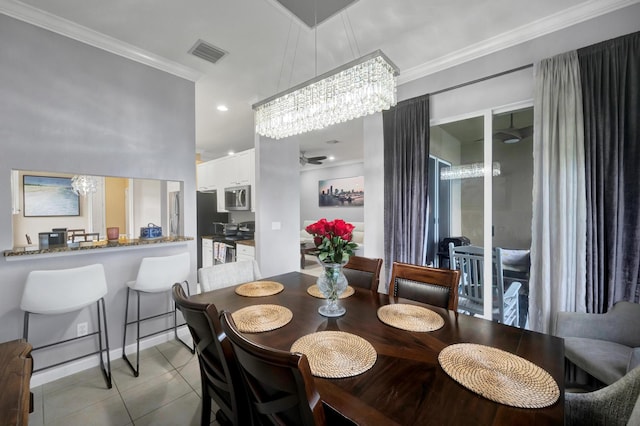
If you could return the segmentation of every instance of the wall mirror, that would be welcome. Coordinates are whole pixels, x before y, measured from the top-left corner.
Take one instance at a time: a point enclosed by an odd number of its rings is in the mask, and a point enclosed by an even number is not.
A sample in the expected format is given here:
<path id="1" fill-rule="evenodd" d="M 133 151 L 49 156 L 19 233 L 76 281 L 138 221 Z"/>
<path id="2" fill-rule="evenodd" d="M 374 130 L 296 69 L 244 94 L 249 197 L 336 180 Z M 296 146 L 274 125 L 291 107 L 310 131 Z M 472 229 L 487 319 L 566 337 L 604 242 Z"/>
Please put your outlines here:
<path id="1" fill-rule="evenodd" d="M 11 177 L 12 203 L 13 248 L 38 245 L 38 234 L 60 228 L 83 230 L 94 238 L 107 239 L 107 228 L 117 227 L 120 238 L 139 238 L 140 228 L 153 224 L 162 227 L 162 236 L 182 236 L 184 232 L 183 219 L 183 182 L 119 177 L 96 176 L 21 170 L 12 170 Z"/>

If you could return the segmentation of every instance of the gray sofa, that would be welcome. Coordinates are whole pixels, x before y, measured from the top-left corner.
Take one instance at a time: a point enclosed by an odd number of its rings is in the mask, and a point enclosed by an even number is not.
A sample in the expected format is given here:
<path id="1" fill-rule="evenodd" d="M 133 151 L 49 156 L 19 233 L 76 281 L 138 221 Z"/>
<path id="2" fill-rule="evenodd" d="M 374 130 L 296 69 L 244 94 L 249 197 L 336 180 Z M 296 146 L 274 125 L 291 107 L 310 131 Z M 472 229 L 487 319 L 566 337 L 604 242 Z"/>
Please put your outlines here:
<path id="1" fill-rule="evenodd" d="M 621 378 L 635 367 L 640 365 L 640 305 L 623 301 L 617 303 L 610 311 L 604 314 L 592 314 L 569 312 L 559 312 L 557 317 L 555 334 L 565 340 L 565 357 L 578 367 L 605 384 L 610 385 Z"/>

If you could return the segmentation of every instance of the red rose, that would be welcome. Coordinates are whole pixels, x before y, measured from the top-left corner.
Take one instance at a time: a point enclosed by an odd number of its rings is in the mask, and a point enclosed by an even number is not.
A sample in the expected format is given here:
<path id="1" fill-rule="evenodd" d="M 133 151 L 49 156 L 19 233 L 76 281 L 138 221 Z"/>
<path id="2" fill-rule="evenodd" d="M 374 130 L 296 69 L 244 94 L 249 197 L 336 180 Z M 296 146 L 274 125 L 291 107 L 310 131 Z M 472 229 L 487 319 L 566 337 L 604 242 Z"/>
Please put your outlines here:
<path id="1" fill-rule="evenodd" d="M 317 236 L 315 237 L 314 238 L 314 243 L 317 248 L 322 242 L 323 240 L 323 237 Z"/>

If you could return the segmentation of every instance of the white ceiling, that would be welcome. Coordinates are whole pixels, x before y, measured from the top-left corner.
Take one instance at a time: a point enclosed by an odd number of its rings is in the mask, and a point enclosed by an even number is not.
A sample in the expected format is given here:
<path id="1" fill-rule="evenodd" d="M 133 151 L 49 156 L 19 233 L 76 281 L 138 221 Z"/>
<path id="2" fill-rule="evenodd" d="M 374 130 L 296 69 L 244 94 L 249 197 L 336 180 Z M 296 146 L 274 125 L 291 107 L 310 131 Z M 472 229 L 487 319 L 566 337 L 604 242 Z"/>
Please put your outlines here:
<path id="1" fill-rule="evenodd" d="M 46 12 L 47 18 L 64 18 L 63 27 L 72 27 L 76 24 L 134 47 L 155 57 L 165 58 L 175 65 L 180 64 L 196 82 L 196 147 L 205 159 L 217 158 L 232 150 L 238 151 L 254 147 L 254 137 L 252 104 L 367 53 L 380 49 L 400 68 L 400 79 L 415 78 L 424 67 L 471 46 L 481 46 L 483 41 L 515 33 L 518 29 L 558 18 L 558 14 L 598 4 L 621 3 L 620 0 L 420 0 L 358 0 L 317 26 L 317 32 L 305 25 L 275 0 L 107 0 L 0 0 L 0 12 L 10 9 L 35 7 L 29 14 Z M 305 137 L 300 147 L 311 155 L 330 155 L 330 150 L 339 147 L 351 149 L 344 157 L 362 155 L 362 126 L 342 125 Z M 199 38 L 229 53 L 213 65 L 187 53 Z M 230 110 L 222 113 L 215 108 L 222 103 Z M 342 142 L 331 146 L 323 142 L 334 139 Z M 317 41 L 317 72 L 314 45 Z"/>

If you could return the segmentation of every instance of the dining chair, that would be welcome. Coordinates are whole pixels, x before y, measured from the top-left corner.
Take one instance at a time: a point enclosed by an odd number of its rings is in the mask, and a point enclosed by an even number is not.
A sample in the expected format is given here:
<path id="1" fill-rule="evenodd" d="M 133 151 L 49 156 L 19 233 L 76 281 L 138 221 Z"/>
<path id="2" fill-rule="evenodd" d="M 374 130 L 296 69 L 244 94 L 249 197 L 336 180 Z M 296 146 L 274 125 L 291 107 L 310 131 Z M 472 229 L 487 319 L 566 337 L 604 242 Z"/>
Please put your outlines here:
<path id="1" fill-rule="evenodd" d="M 141 294 L 151 294 L 166 293 L 171 294 L 173 283 L 185 283 L 189 292 L 188 278 L 190 267 L 190 256 L 188 252 L 175 255 L 143 258 L 138 269 L 136 280 L 127 283 L 122 353 L 122 357 L 133 373 L 135 377 L 139 377 L 139 356 L 141 339 L 162 333 L 173 329 L 176 340 L 185 345 L 194 354 L 195 349 L 178 337 L 177 328 L 183 324 L 178 324 L 175 305 L 171 310 L 141 318 L 141 307 L 140 300 Z M 141 323 L 145 321 L 154 320 L 169 315 L 173 315 L 173 326 L 140 336 Z M 136 366 L 134 366 L 125 353 L 127 332 L 128 326 L 136 324 Z M 129 322 L 128 317 L 130 295 L 133 291 L 137 297 L 136 319 Z"/>
<path id="2" fill-rule="evenodd" d="M 474 314 L 483 315 L 484 311 L 484 248 L 470 245 L 464 246 L 455 246 L 449 242 L 449 249 L 450 267 L 461 271 L 459 291 L 459 310 Z M 519 323 L 519 291 L 521 287 L 521 283 L 513 280 L 505 290 L 501 248 L 494 248 L 492 258 L 493 276 L 492 291 L 493 299 L 492 318 L 501 323 L 518 327 Z"/>
<path id="3" fill-rule="evenodd" d="M 58 366 L 62 364 L 98 354 L 101 370 L 108 388 L 112 388 L 109 345 L 107 327 L 107 321 L 104 297 L 107 293 L 107 285 L 103 264 L 94 264 L 86 266 L 68 269 L 32 271 L 28 274 L 19 308 L 24 312 L 23 338 L 33 344 L 29 339 L 30 315 L 35 314 L 42 316 L 50 316 L 45 320 L 50 327 L 57 315 L 73 312 L 78 312 L 96 303 L 97 321 L 94 325 L 96 330 L 85 335 L 62 340 L 36 347 L 32 351 L 48 348 L 61 344 L 67 344 L 72 341 L 97 336 L 99 350 L 81 355 L 55 364 L 37 368 L 34 372 Z M 50 353 L 46 358 L 51 358 Z M 103 359 L 106 355 L 106 363 Z"/>
<path id="4" fill-rule="evenodd" d="M 258 280 L 262 277 L 257 263 L 254 259 L 234 262 L 224 263 L 198 269 L 198 280 L 201 287 L 202 291 L 210 291 L 235 285 Z"/>
<path id="5" fill-rule="evenodd" d="M 457 310 L 458 304 L 458 286 L 460 278 L 460 272 L 455 270 L 429 267 L 398 262 L 394 262 L 392 266 L 392 274 L 389 286 L 389 294 L 395 296 L 409 299 L 445 308 L 451 310 Z"/>
<path id="6" fill-rule="evenodd" d="M 266 347 L 252 342 L 246 338 L 238 331 L 230 312 L 222 311 L 220 318 L 222 328 L 232 345 L 242 378 L 248 393 L 254 424 L 300 425 L 353 424 L 353 423 L 324 403 L 316 389 L 307 358 L 304 354 L 284 351 Z"/>
<path id="7" fill-rule="evenodd" d="M 369 258 L 352 255 L 347 263 L 343 268 L 343 272 L 347 279 L 349 285 L 367 289 L 374 291 L 378 291 L 380 273 L 383 261 L 381 258 Z"/>
<path id="8" fill-rule="evenodd" d="M 640 425 L 640 367 L 636 367 L 621 378 L 608 386 L 592 392 L 580 393 L 565 392 L 565 426 L 596 425 Z"/>
<path id="9" fill-rule="evenodd" d="M 201 424 L 209 426 L 211 419 L 211 399 L 221 408 L 216 413 L 216 420 L 221 424 L 246 425 L 251 423 L 248 399 L 243 386 L 239 370 L 234 357 L 231 343 L 222 330 L 217 309 L 214 304 L 199 303 L 191 301 L 187 298 L 181 284 L 175 283 L 172 289 L 173 299 L 186 321 L 196 348 L 200 369 L 202 396 Z"/>

